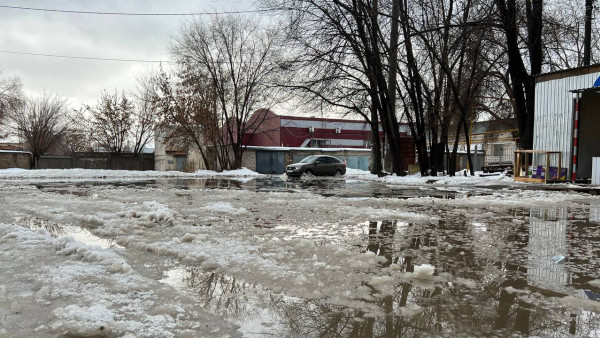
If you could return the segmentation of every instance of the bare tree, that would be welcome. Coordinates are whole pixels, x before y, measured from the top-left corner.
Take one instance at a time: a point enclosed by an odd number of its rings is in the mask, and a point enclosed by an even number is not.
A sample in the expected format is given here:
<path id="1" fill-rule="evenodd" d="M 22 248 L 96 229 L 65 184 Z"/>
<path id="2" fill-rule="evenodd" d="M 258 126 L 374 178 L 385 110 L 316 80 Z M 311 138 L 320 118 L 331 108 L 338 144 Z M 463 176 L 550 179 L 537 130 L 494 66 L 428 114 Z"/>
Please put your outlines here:
<path id="1" fill-rule="evenodd" d="M 154 80 L 156 84 L 156 90 L 154 95 L 153 104 L 159 115 L 157 130 L 167 146 L 186 149 L 193 145 L 200 154 L 205 168 L 215 170 L 217 166 L 216 159 L 208 153 L 208 146 L 214 146 L 216 141 L 220 139 L 220 129 L 218 125 L 216 94 L 212 87 L 206 79 L 189 80 L 195 74 L 181 74 L 173 78 L 161 70 Z"/>
<path id="2" fill-rule="evenodd" d="M 18 105 L 22 104 L 23 95 L 21 91 L 22 87 L 19 77 L 4 78 L 6 77 L 0 77 L 0 128 L 3 122 L 9 112 L 16 109 Z M 0 130 L 0 137 L 5 136 L 1 127 Z M 8 132 L 8 130 L 4 130 L 4 133 Z"/>
<path id="3" fill-rule="evenodd" d="M 585 3 L 586 10 L 585 13 L 585 18 L 584 41 L 584 59 L 583 61 L 584 65 L 589 66 L 591 61 L 591 44 L 592 36 L 591 38 L 592 32 L 592 20 L 594 0 L 586 0 Z"/>
<path id="4" fill-rule="evenodd" d="M 88 135 L 85 130 L 78 129 L 75 124 L 71 123 L 69 128 L 65 132 L 62 137 L 61 141 L 60 141 L 65 152 L 65 153 L 82 152 L 88 152 L 93 151 Z"/>
<path id="5" fill-rule="evenodd" d="M 410 7 L 405 0 L 402 7 L 402 25 L 406 39 L 407 75 L 401 74 L 412 109 L 406 113 L 411 121 L 413 115 L 418 133 L 424 128 L 428 131 L 426 139 L 430 142 L 432 164 L 436 163 L 436 157 L 444 154 L 436 150 L 437 141 L 440 137 L 444 145 L 448 144 L 449 128 L 454 124 L 456 133 L 449 165 L 449 174 L 453 176 L 459 137 L 463 133 L 467 146 L 467 157 L 472 175 L 474 170 L 470 155 L 469 135 L 470 131 L 469 125 L 477 118 L 476 109 L 488 76 L 499 58 L 491 38 L 493 34 L 491 17 L 494 9 L 484 1 L 434 0 L 413 1 Z M 417 64 L 431 64 L 429 68 L 418 68 Z M 424 13 L 420 16 L 411 14 L 411 12 Z M 436 172 L 436 167 L 432 165 L 432 174 Z M 419 137 L 420 145 L 422 149 L 422 137 Z M 418 37 L 413 42 L 413 36 Z"/>
<path id="6" fill-rule="evenodd" d="M 141 153 L 144 147 L 152 140 L 154 129 L 158 120 L 158 110 L 154 103 L 155 93 L 156 93 L 155 82 L 156 75 L 150 72 L 144 74 L 140 74 L 137 78 L 138 85 L 132 95 L 134 98 L 134 110 L 132 116 L 132 127 L 131 131 L 132 143 L 131 149 L 133 153 Z"/>
<path id="7" fill-rule="evenodd" d="M 597 63 L 600 55 L 600 36 L 596 33 L 599 29 L 599 20 L 593 18 L 593 5 L 591 0 L 585 0 L 585 6 L 581 6 L 583 1 L 551 1 L 544 4 L 546 14 L 543 18 L 543 44 L 545 57 L 544 62 L 544 71 L 554 71 L 567 68 L 572 68 Z"/>
<path id="8" fill-rule="evenodd" d="M 281 48 L 277 30 L 262 27 L 257 20 L 238 16 L 216 16 L 207 21 L 196 19 L 184 25 L 173 41 L 171 48 L 172 55 L 187 75 L 202 74 L 198 76 L 191 76 L 190 80 L 207 81 L 216 98 L 216 109 L 217 123 L 223 133 L 218 146 L 219 156 L 226 166 L 218 169 L 240 168 L 245 147 L 244 143 L 252 138 L 256 129 L 247 124 L 252 114 L 259 108 L 269 108 L 279 100 L 280 90 L 272 85 L 278 73 Z"/>
<path id="9" fill-rule="evenodd" d="M 52 95 L 45 93 L 38 97 L 30 97 L 26 99 L 23 104 L 18 105 L 8 113 L 8 117 L 12 124 L 13 133 L 23 139 L 32 153 L 36 161 L 63 137 L 68 127 L 67 108 L 65 99 L 57 95 Z"/>
<path id="10" fill-rule="evenodd" d="M 106 91 L 103 91 L 100 98 L 95 106 L 86 106 L 85 109 L 79 112 L 79 120 L 84 124 L 84 128 L 88 133 L 94 147 L 101 150 L 116 153 L 120 153 L 130 151 L 129 137 L 133 123 L 133 116 L 135 107 L 132 101 L 123 92 L 120 96 L 115 90 L 114 94 L 110 94 Z"/>
<path id="11" fill-rule="evenodd" d="M 263 0 L 271 8 L 286 8 L 289 22 L 288 35 L 293 41 L 298 54 L 291 65 L 303 72 L 302 76 L 297 76 L 288 86 L 305 92 L 330 106 L 360 115 L 371 124 L 373 164 L 371 171 L 378 174 L 382 174 L 379 128 L 383 129 L 391 158 L 391 168 L 394 174 L 404 175 L 401 152 L 398 117 L 395 112 L 395 84 L 388 83 L 395 80 L 389 69 L 397 70 L 395 65 L 390 66 L 390 56 L 393 63 L 399 39 L 399 33 L 395 25 L 389 25 L 398 12 L 398 6 L 390 7 L 390 2 L 337 0 L 332 1 L 318 0 L 297 1 L 281 0 Z"/>
<path id="12" fill-rule="evenodd" d="M 510 77 L 513 97 L 515 101 L 515 113 L 519 130 L 521 147 L 525 149 L 532 149 L 533 141 L 535 89 L 535 75 L 541 74 L 544 58 L 542 32 L 543 26 L 543 10 L 544 4 L 542 0 L 526 0 L 524 8 L 518 0 L 494 0 L 498 12 L 498 17 L 505 40 L 506 51 L 508 60 L 508 70 Z M 521 32 L 522 25 L 526 26 L 526 37 L 522 39 Z M 523 15 L 525 11 L 525 21 L 518 20 Z M 528 53 L 522 52 L 522 46 L 526 49 Z"/>

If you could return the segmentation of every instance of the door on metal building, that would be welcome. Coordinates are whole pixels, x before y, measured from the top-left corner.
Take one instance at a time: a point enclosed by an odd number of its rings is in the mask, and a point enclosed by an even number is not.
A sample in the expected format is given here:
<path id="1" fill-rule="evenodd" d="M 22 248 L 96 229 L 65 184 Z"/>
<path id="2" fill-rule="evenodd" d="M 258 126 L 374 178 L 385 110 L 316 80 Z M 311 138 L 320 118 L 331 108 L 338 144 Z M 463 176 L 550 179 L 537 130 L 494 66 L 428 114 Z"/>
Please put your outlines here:
<path id="1" fill-rule="evenodd" d="M 265 151 L 256 151 L 256 168 L 258 173 L 265 174 L 283 174 L 285 171 L 285 155 L 283 152 Z"/>
<path id="2" fill-rule="evenodd" d="M 185 157 L 177 157 L 175 158 L 176 164 L 176 170 L 179 171 L 184 171 L 187 160 L 187 158 Z"/>

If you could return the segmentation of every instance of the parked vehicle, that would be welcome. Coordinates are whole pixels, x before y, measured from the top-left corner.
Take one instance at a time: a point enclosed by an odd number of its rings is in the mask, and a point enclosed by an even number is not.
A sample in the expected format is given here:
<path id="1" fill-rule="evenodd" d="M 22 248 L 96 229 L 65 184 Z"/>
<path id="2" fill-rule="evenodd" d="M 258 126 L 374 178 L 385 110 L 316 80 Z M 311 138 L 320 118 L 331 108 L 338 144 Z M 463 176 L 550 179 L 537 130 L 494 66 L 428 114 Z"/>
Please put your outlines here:
<path id="1" fill-rule="evenodd" d="M 314 155 L 312 156 L 308 156 L 298 163 L 288 165 L 286 169 L 286 174 L 289 176 L 316 175 L 331 175 L 340 176 L 346 174 L 346 164 L 335 157 L 329 156 Z"/>

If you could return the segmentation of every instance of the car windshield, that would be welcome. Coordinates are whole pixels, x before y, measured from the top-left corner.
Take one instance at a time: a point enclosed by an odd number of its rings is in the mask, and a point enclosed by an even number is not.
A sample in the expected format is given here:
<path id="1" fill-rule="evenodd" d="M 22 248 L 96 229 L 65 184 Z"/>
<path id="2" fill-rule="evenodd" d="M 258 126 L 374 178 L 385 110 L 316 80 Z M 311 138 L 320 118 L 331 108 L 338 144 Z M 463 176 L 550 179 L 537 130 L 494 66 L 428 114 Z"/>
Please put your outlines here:
<path id="1" fill-rule="evenodd" d="M 300 163 L 307 163 L 311 164 L 315 162 L 317 160 L 318 156 L 309 156 L 300 161 Z"/>

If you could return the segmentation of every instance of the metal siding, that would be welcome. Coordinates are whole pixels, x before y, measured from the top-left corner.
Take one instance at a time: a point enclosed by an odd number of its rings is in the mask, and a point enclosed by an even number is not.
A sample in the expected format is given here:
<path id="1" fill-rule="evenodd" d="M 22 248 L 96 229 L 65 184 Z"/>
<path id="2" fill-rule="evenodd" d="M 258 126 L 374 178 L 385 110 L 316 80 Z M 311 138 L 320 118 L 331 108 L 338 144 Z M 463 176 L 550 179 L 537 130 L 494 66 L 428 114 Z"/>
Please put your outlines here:
<path id="1" fill-rule="evenodd" d="M 600 75 L 600 73 L 594 73 L 585 75 L 576 76 L 558 79 L 537 83 L 535 91 L 536 98 L 535 102 L 533 150 L 562 151 L 563 165 L 561 166 L 569 168 L 572 161 L 571 153 L 573 121 L 573 94 L 569 91 L 574 90 L 591 88 L 596 80 Z M 537 156 L 534 160 L 534 165 L 541 165 L 545 159 L 541 156 Z M 556 160 L 552 159 L 551 165 L 557 166 Z"/>
<path id="2" fill-rule="evenodd" d="M 281 174 L 285 173 L 285 152 L 261 151 L 256 151 L 256 172 L 263 174 Z"/>
<path id="3" fill-rule="evenodd" d="M 593 157 L 592 160 L 592 179 L 591 184 L 594 185 L 600 185 L 600 157 Z"/>
<path id="4" fill-rule="evenodd" d="M 358 163 L 356 169 L 359 169 L 364 171 L 368 171 L 369 169 L 369 160 L 370 156 L 357 156 L 358 158 Z"/>

